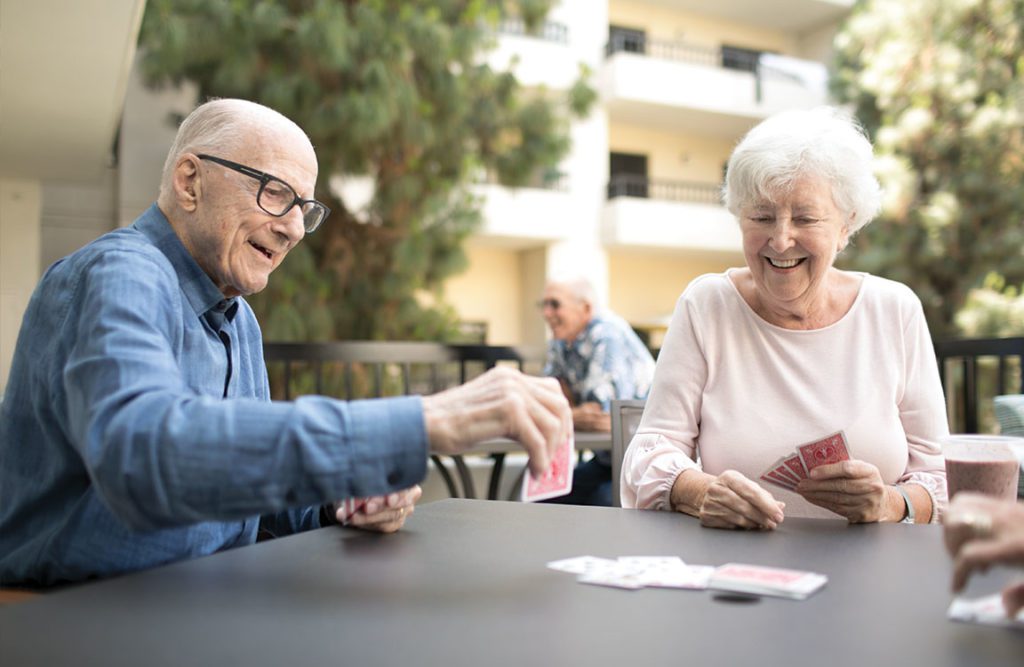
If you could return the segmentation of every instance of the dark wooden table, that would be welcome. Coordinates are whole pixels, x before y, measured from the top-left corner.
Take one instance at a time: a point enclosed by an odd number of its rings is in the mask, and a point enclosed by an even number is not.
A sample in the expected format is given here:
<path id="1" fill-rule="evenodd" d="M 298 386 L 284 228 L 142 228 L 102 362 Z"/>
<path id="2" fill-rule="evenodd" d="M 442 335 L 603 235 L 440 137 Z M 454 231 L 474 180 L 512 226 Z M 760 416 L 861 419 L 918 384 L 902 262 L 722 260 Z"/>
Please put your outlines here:
<path id="1" fill-rule="evenodd" d="M 950 568 L 938 527 L 893 524 L 849 526 L 844 523 L 790 519 L 772 534 L 702 530 L 694 519 L 678 514 L 617 509 L 446 499 L 420 507 L 401 533 L 386 536 L 329 528 L 103 582 L 88 584 L 0 609 L 0 664 L 7 665 L 386 665 L 552 665 L 575 666 L 673 665 L 984 666 L 1024 665 L 1024 632 L 948 622 Z M 586 554 L 609 557 L 628 555 L 678 555 L 690 563 L 715 565 L 731 561 L 814 570 L 829 575 L 829 584 L 805 602 L 766 598 L 747 603 L 724 602 L 710 592 L 651 589 L 628 591 L 578 584 L 573 576 L 545 569 L 547 561 Z M 994 592 L 1009 574 L 998 571 L 972 583 L 972 593 Z"/>

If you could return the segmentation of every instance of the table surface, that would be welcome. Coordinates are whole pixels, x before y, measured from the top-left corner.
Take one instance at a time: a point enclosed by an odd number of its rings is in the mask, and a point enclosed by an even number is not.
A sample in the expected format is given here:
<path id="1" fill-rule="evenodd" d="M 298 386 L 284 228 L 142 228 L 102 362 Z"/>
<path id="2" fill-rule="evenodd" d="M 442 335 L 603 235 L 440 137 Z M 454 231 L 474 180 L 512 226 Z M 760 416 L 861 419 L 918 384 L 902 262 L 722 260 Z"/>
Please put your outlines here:
<path id="1" fill-rule="evenodd" d="M 1024 632 L 948 622 L 950 564 L 943 550 L 939 527 L 892 524 L 852 526 L 837 522 L 789 519 L 772 534 L 703 530 L 693 518 L 673 513 L 453 499 L 420 506 L 400 533 L 385 536 L 332 527 L 103 582 L 87 584 L 0 609 L 0 664 L 190 665 L 195 664 L 296 665 L 615 665 L 882 665 L 1020 665 L 1024 659 Z M 829 584 L 805 602 L 766 598 L 746 603 L 720 601 L 712 592 L 653 589 L 630 591 L 578 584 L 572 575 L 547 570 L 547 561 L 586 554 L 610 557 L 625 555 L 678 555 L 690 563 L 717 564 L 734 561 L 813 570 L 829 575 Z M 972 582 L 972 593 L 991 592 L 1008 579 L 1004 570 Z"/>

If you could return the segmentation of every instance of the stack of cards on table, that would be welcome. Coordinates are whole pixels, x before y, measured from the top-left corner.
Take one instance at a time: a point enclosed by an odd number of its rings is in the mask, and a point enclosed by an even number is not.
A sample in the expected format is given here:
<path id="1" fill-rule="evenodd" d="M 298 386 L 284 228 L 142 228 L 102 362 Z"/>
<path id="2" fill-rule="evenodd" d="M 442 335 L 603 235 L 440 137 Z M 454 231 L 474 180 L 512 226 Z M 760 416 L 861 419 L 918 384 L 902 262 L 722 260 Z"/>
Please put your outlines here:
<path id="1" fill-rule="evenodd" d="M 691 589 L 711 589 L 760 595 L 785 597 L 792 599 L 804 599 L 822 587 L 828 578 L 816 573 L 732 563 L 718 567 L 703 565 L 687 565 L 681 558 L 673 556 L 625 556 L 615 560 L 588 556 L 582 556 L 550 562 L 548 568 L 577 575 L 578 582 L 633 590 L 648 587 Z"/>
<path id="2" fill-rule="evenodd" d="M 535 478 L 527 471 L 522 486 L 522 502 L 533 502 L 566 495 L 572 489 L 574 464 L 574 440 L 571 434 L 556 451 L 547 471 L 541 478 Z"/>
<path id="3" fill-rule="evenodd" d="M 638 589 L 646 587 L 658 587 L 692 589 L 705 589 L 715 568 L 711 566 L 688 565 L 677 556 L 625 556 L 615 560 L 588 556 L 582 556 L 549 562 L 547 568 L 576 575 L 579 582 L 627 589 Z"/>
<path id="4" fill-rule="evenodd" d="M 718 590 L 767 596 L 775 596 L 798 600 L 805 599 L 818 590 L 828 581 L 826 575 L 810 572 L 735 563 L 728 563 L 716 569 L 709 583 L 710 588 Z"/>
<path id="5" fill-rule="evenodd" d="M 947 617 L 952 620 L 1001 627 L 1010 627 L 1024 630 L 1024 610 L 1019 611 L 1015 618 L 1008 618 L 1002 602 L 1001 594 L 997 593 L 976 599 L 958 598 L 954 599 L 947 612 Z"/>
<path id="6" fill-rule="evenodd" d="M 787 454 L 775 462 L 760 476 L 762 480 L 789 490 L 794 490 L 801 480 L 807 478 L 810 471 L 819 466 L 844 461 L 850 459 L 845 434 L 841 431 L 821 439 L 799 446 L 795 452 Z"/>

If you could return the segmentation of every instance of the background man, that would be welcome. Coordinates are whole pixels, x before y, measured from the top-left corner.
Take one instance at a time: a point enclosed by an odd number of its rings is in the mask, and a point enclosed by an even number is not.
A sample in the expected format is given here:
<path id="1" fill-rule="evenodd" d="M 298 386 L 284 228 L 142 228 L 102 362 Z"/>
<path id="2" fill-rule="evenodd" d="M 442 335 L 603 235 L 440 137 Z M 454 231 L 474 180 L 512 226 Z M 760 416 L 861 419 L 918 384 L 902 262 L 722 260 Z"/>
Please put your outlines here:
<path id="1" fill-rule="evenodd" d="M 254 543 L 259 528 L 278 534 L 313 528 L 335 519 L 382 531 L 397 530 L 414 507 L 430 450 L 451 455 L 482 439 L 505 435 L 520 440 L 530 456 L 530 470 L 539 475 L 571 427 L 570 410 L 556 382 L 502 369 L 435 396 L 347 402 L 311 395 L 292 402 L 270 402 L 259 326 L 242 296 L 261 290 L 289 251 L 328 216 L 326 207 L 312 199 L 318 168 L 313 146 L 299 127 L 273 110 L 242 100 L 217 100 L 200 106 L 182 123 L 165 165 L 158 202 L 127 228 L 111 232 L 55 264 L 43 276 L 25 314 L 0 415 L 0 584 L 43 585 L 112 575 Z M 369 498 L 355 513 L 321 505 L 352 497 Z"/>
<path id="2" fill-rule="evenodd" d="M 649 351 L 632 329 L 622 318 L 607 310 L 600 310 L 593 285 L 583 277 L 551 280 L 545 287 L 541 304 L 543 316 L 552 333 L 544 374 L 559 379 L 563 391 L 572 405 L 572 416 L 575 430 L 610 432 L 610 404 L 612 399 L 645 399 L 651 386 L 655 363 Z M 611 468 L 610 453 L 601 451 L 575 469 L 572 493 L 552 501 L 566 504 L 611 505 Z"/>

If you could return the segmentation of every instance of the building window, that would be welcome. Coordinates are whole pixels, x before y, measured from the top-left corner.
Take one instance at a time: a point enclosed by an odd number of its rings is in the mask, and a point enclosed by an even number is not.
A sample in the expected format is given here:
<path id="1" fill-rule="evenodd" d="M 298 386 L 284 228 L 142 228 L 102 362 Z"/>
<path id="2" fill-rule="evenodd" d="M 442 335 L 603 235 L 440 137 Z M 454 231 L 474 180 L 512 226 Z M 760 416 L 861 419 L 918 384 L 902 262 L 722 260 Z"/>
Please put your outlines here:
<path id="1" fill-rule="evenodd" d="M 609 28 L 609 42 L 607 48 L 607 55 L 622 51 L 641 54 L 646 53 L 646 34 L 643 30 L 611 25 Z"/>

